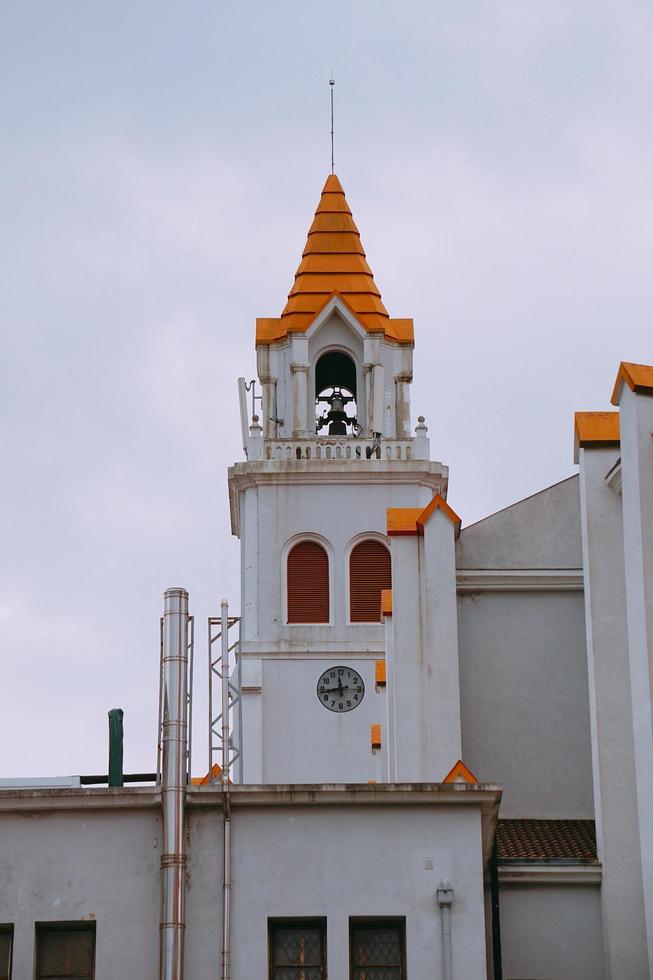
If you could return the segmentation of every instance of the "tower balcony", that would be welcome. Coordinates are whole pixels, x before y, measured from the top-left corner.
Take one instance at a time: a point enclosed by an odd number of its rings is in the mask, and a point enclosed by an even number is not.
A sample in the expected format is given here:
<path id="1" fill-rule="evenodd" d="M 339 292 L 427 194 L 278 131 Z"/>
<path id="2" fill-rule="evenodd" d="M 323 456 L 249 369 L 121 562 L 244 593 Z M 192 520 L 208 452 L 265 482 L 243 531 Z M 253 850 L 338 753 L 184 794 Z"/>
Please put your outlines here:
<path id="1" fill-rule="evenodd" d="M 347 436 L 317 436 L 307 439 L 269 439 L 249 440 L 248 453 L 248 461 L 267 460 L 273 461 L 312 460 L 362 461 L 375 460 L 427 460 L 429 456 L 428 445 L 423 445 L 427 440 L 409 438 L 401 440 L 389 439 L 362 438 Z"/>

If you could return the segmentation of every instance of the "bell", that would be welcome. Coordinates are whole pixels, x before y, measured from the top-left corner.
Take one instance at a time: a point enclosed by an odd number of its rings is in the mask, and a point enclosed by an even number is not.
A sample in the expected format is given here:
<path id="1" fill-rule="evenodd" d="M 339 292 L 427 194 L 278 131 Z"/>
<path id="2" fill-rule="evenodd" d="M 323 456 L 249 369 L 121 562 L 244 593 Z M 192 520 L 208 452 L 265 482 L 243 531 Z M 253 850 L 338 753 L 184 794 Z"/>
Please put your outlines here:
<path id="1" fill-rule="evenodd" d="M 328 425 L 328 436 L 341 436 L 347 434 L 347 426 L 350 425 L 356 426 L 356 419 L 347 415 L 345 411 L 345 407 L 348 402 L 355 401 L 350 396 L 344 395 L 340 388 L 334 388 L 332 394 L 324 399 L 330 405 L 330 410 L 319 418 L 317 425 L 318 431 Z"/>

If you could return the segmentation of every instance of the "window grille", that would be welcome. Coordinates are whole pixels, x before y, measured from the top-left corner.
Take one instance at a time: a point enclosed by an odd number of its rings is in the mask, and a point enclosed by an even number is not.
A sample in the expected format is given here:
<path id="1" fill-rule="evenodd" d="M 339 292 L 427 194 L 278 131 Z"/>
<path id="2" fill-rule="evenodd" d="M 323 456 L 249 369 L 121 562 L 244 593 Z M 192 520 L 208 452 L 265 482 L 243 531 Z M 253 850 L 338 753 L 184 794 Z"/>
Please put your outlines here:
<path id="1" fill-rule="evenodd" d="M 36 980 L 93 980 L 94 974 L 95 944 L 95 923 L 43 923 L 37 925 L 37 955 Z"/>
<path id="2" fill-rule="evenodd" d="M 381 614 L 381 590 L 391 589 L 391 560 L 389 550 L 379 541 L 371 539 L 360 542 L 351 551 L 349 565 L 350 587 L 350 622 L 380 622 Z"/>
<path id="3" fill-rule="evenodd" d="M 270 980 L 326 980 L 326 922 L 322 920 L 306 920 L 271 921 L 269 927 Z"/>
<path id="4" fill-rule="evenodd" d="M 350 922 L 350 953 L 351 961 L 350 974 L 351 980 L 406 980 L 405 961 L 405 922 L 401 920 L 370 920 Z"/>
<path id="5" fill-rule="evenodd" d="M 302 541 L 293 547 L 288 555 L 287 565 L 288 623 L 329 623 L 329 561 L 325 549 L 314 541 Z"/>
<path id="6" fill-rule="evenodd" d="M 11 976 L 12 947 L 13 943 L 13 926 L 9 925 L 0 925 L 0 980 L 10 980 Z"/>

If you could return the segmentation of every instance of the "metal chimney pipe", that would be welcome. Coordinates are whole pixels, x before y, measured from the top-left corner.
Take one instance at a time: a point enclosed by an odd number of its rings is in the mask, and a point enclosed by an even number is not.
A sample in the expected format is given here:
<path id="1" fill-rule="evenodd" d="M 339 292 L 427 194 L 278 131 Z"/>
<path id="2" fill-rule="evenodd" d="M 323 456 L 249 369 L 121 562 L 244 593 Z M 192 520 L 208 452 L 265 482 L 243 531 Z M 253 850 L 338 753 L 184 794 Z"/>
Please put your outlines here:
<path id="1" fill-rule="evenodd" d="M 183 980 L 183 963 L 185 920 L 184 800 L 187 778 L 188 701 L 188 631 L 189 627 L 188 606 L 188 591 L 173 587 L 164 593 L 164 603 L 162 665 L 162 772 L 163 842 L 161 860 L 162 889 L 160 935 L 160 980 Z"/>

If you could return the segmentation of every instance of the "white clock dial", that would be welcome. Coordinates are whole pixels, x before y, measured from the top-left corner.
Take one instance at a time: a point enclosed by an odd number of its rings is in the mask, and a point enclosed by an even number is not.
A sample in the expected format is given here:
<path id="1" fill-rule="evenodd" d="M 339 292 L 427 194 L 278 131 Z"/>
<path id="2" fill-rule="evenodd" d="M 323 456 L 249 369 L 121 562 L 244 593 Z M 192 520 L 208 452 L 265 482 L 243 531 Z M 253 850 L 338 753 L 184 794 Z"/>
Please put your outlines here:
<path id="1" fill-rule="evenodd" d="M 329 710 L 339 713 L 344 713 L 352 710 L 360 704 L 364 696 L 364 684 L 361 676 L 355 669 L 343 666 L 334 666 L 324 671 L 318 680 L 317 689 L 317 696 L 321 704 Z"/>

